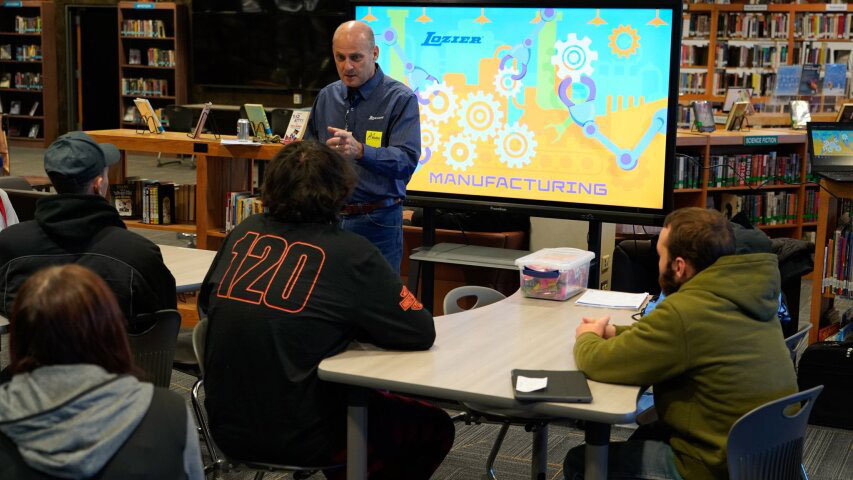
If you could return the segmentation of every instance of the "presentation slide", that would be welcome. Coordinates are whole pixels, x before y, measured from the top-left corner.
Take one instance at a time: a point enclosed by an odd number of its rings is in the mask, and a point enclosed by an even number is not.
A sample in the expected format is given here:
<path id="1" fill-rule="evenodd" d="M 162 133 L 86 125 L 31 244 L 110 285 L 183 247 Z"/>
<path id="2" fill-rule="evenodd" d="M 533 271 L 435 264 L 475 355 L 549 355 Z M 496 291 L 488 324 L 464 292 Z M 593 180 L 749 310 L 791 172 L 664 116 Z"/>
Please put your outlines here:
<path id="1" fill-rule="evenodd" d="M 380 65 L 388 75 L 407 84 L 419 96 L 422 136 L 422 152 L 418 167 L 408 186 L 409 191 L 658 209 L 663 208 L 666 134 L 673 18 L 670 10 L 427 6 L 362 6 L 356 7 L 356 19 L 366 22 L 375 31 Z"/>

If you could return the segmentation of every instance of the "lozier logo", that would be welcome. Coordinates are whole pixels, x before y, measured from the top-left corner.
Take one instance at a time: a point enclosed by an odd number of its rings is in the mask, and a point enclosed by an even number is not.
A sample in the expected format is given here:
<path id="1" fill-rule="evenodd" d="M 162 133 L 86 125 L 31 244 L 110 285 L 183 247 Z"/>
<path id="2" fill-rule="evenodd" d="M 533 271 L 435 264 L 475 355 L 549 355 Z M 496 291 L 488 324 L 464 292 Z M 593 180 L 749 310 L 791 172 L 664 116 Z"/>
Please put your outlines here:
<path id="1" fill-rule="evenodd" d="M 422 44 L 422 46 L 440 46 L 445 43 L 468 44 L 481 44 L 482 37 L 478 36 L 448 36 L 436 35 L 436 32 L 427 32 L 426 38 Z"/>

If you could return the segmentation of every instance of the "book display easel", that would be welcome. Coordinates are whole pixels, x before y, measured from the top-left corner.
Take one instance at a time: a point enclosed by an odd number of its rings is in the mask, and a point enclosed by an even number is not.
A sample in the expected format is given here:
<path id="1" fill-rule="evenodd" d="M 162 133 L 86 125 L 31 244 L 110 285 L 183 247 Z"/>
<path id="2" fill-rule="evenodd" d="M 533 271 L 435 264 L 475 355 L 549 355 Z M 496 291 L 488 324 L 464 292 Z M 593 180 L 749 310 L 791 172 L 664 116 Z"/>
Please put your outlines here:
<path id="1" fill-rule="evenodd" d="M 169 105 L 187 103 L 187 69 L 188 55 L 186 34 L 188 26 L 186 6 L 168 2 L 118 2 L 119 44 L 120 120 L 123 128 L 148 128 L 133 100 L 137 98 L 147 99 L 155 111 Z"/>
<path id="2" fill-rule="evenodd" d="M 680 101 L 685 108 L 691 101 L 700 100 L 718 103 L 723 102 L 727 86 L 757 87 L 757 91 L 752 100 L 754 105 L 770 104 L 778 67 L 788 65 L 838 63 L 847 63 L 849 72 L 853 49 L 852 7 L 845 3 L 795 3 L 753 4 L 734 1 L 728 4 L 706 3 L 685 3 L 680 86 Z M 835 108 L 845 101 L 845 96 L 820 97 L 811 117 L 818 122 L 834 120 Z M 786 125 L 789 119 L 789 113 L 759 113 L 754 123 Z"/>
<path id="3" fill-rule="evenodd" d="M 807 159 L 806 132 L 789 129 L 763 129 L 753 128 L 747 131 L 718 131 L 711 133 L 679 132 L 674 176 L 673 209 L 691 206 L 712 207 L 725 213 L 730 209 L 733 215 L 742 210 L 746 212 L 753 224 L 772 237 L 811 238 L 817 228 L 816 208 L 818 185 L 812 181 Z"/>
<path id="4" fill-rule="evenodd" d="M 4 1 L 0 6 L 0 113 L 3 117 L 3 127 L 10 142 L 19 143 L 49 145 L 57 135 L 57 98 L 54 11 L 54 3 L 31 0 Z"/>

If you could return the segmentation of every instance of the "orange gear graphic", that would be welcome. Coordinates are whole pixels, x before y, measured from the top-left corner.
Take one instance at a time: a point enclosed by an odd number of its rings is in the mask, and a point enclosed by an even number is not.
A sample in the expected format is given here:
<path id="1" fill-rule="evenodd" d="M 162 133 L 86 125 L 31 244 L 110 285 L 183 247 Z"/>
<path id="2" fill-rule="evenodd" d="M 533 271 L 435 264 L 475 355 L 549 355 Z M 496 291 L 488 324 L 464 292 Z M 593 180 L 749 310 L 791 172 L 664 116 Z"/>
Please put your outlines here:
<path id="1" fill-rule="evenodd" d="M 611 49 L 612 53 L 622 58 L 626 58 L 636 53 L 636 51 L 640 46 L 639 42 L 640 38 L 637 34 L 637 31 L 628 25 L 620 25 L 619 27 L 613 30 L 611 35 L 608 38 L 610 41 L 608 45 Z M 627 48 L 622 48 L 617 44 L 617 40 L 622 35 L 628 35 L 631 39 L 631 45 Z"/>

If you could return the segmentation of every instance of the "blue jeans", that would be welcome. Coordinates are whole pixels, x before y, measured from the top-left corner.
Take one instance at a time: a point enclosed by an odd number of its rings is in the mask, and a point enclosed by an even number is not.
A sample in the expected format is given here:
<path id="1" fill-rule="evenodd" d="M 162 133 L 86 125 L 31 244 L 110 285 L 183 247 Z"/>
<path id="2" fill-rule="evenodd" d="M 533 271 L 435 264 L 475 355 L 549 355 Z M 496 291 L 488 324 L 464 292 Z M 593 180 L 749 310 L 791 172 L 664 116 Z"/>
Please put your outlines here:
<path id="1" fill-rule="evenodd" d="M 341 217 L 341 228 L 360 235 L 366 238 L 377 247 L 390 266 L 392 270 L 399 274 L 403 246 L 402 237 L 402 204 L 398 203 L 389 207 L 378 209 L 366 214 Z"/>
<path id="2" fill-rule="evenodd" d="M 651 431 L 656 427 L 644 426 L 639 428 L 627 441 L 610 443 L 608 454 L 608 478 L 615 479 L 660 480 L 683 480 L 675 466 L 673 451 L 666 441 L 653 438 L 655 436 Z M 585 445 L 579 445 L 568 452 L 564 464 L 564 475 L 567 480 L 580 480 L 584 478 L 585 456 Z"/>

